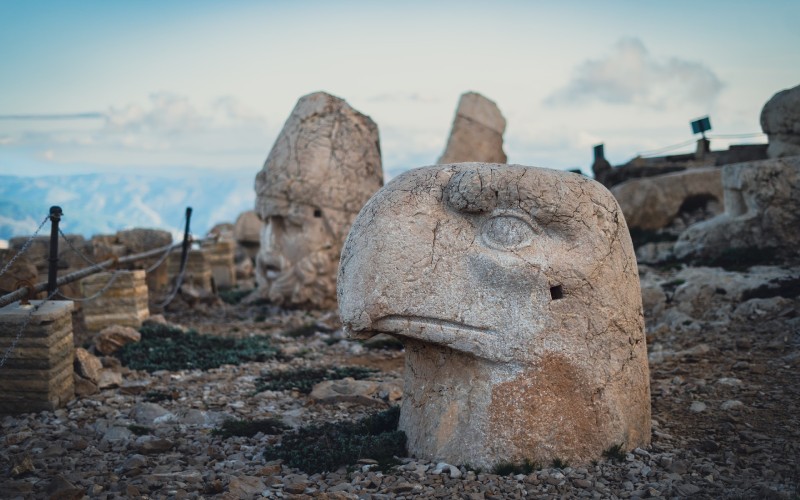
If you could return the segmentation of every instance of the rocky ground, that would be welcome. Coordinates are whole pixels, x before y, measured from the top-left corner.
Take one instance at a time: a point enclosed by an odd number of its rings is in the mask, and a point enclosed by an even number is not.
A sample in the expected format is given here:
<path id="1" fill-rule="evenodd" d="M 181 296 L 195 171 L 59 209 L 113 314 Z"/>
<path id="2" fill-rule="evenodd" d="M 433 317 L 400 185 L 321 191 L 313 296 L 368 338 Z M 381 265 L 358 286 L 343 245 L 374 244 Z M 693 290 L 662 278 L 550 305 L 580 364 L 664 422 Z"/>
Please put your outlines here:
<path id="1" fill-rule="evenodd" d="M 683 498 L 800 498 L 800 321 L 800 268 L 759 267 L 742 272 L 714 268 L 659 269 L 642 266 L 640 271 L 647 324 L 651 377 L 653 432 L 651 446 L 591 464 L 551 464 L 526 474 L 506 475 L 404 457 L 396 467 L 380 472 L 368 457 L 357 464 L 330 472 L 310 474 L 264 458 L 261 452 L 281 438 L 260 433 L 252 437 L 223 437 L 213 432 L 227 419 L 278 418 L 293 428 L 326 421 L 352 420 L 392 405 L 402 397 L 403 351 L 372 347 L 343 338 L 334 312 L 283 311 L 269 306 L 200 305 L 165 314 L 167 320 L 209 334 L 240 337 L 268 335 L 285 355 L 269 361 L 222 366 L 211 370 L 143 372 L 117 365 L 112 358 L 103 359 L 105 366 L 123 377 L 96 394 L 79 397 L 55 412 L 9 416 L 0 419 L 0 496 L 7 498 L 319 498 Z M 297 391 L 254 391 L 259 375 L 295 367 L 364 365 L 379 370 L 365 381 L 342 380 L 307 395 Z M 286 335 L 294 328 L 314 324 L 307 336 Z"/>

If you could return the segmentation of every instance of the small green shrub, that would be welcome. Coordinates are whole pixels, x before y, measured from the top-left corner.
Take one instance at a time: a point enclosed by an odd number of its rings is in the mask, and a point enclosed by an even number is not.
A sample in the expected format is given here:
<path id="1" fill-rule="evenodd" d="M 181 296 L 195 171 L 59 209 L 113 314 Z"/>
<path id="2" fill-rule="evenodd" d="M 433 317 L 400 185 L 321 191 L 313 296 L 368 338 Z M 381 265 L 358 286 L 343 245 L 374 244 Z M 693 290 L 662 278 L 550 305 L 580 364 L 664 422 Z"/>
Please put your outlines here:
<path id="1" fill-rule="evenodd" d="M 149 427 L 133 424 L 126 426 L 130 431 L 137 436 L 141 436 L 150 434 L 153 430 Z"/>
<path id="2" fill-rule="evenodd" d="M 318 329 L 316 325 L 312 323 L 310 323 L 286 331 L 282 333 L 283 336 L 291 338 L 307 338 L 313 336 Z"/>
<path id="3" fill-rule="evenodd" d="M 778 296 L 785 298 L 794 298 L 800 296 L 800 276 L 794 277 L 772 279 L 768 284 L 763 284 L 756 288 L 745 291 L 742 295 L 742 301 L 746 301 L 755 298 L 770 298 Z"/>
<path id="4" fill-rule="evenodd" d="M 154 391 L 148 391 L 143 396 L 145 401 L 152 402 L 156 402 L 172 400 L 176 399 L 176 395 L 174 392 Z"/>
<path id="5" fill-rule="evenodd" d="M 395 337 L 383 334 L 379 334 L 363 342 L 363 346 L 366 348 L 378 350 L 382 349 L 391 350 L 402 350 L 404 347 L 403 343 Z"/>
<path id="6" fill-rule="evenodd" d="M 622 444 L 617 444 L 612 446 L 603 452 L 603 456 L 608 459 L 615 462 L 621 462 L 625 460 L 626 454 Z"/>
<path id="7" fill-rule="evenodd" d="M 775 248 L 770 248 L 744 247 L 742 248 L 730 248 L 726 249 L 718 256 L 712 258 L 702 259 L 696 259 L 692 263 L 697 266 L 721 267 L 729 271 L 745 271 L 751 267 L 757 265 L 782 264 L 779 258 L 780 252 Z"/>
<path id="8" fill-rule="evenodd" d="M 524 459 L 526 460 L 521 464 L 509 462 L 502 462 L 496 465 L 493 469 L 493 473 L 501 476 L 523 474 L 527 475 L 540 468 L 536 464 L 528 459 Z"/>
<path id="9" fill-rule="evenodd" d="M 285 465 L 299 469 L 310 474 L 335 470 L 342 466 L 355 464 L 359 459 L 366 458 L 378 461 L 380 467 L 385 469 L 397 463 L 394 457 L 407 455 L 405 433 L 397 430 L 399 415 L 399 407 L 394 407 L 382 412 L 364 418 L 356 422 L 324 423 L 320 425 L 310 426 L 283 435 L 280 444 L 266 448 L 264 455 L 266 460 L 282 459 Z"/>
<path id="10" fill-rule="evenodd" d="M 305 394 L 310 393 L 314 385 L 325 380 L 337 380 L 349 377 L 356 379 L 364 379 L 378 370 L 357 366 L 344 366 L 346 367 L 322 368 L 307 368 L 270 373 L 260 377 L 256 381 L 256 393 L 268 390 L 274 391 L 295 390 Z"/>
<path id="11" fill-rule="evenodd" d="M 560 469 L 564 469 L 568 467 L 569 467 L 569 465 L 568 461 L 560 459 L 561 458 L 554 458 L 551 464 L 552 469 L 553 468 Z"/>
<path id="12" fill-rule="evenodd" d="M 239 364 L 250 361 L 263 361 L 275 357 L 279 351 L 270 346 L 268 337 L 256 337 L 244 339 L 225 338 L 207 335 L 201 335 L 191 330 L 186 332 L 164 325 L 148 325 L 141 328 L 141 342 L 127 344 L 115 354 L 124 365 L 132 369 L 148 371 L 198 369 L 205 370 L 218 367 L 224 364 Z"/>
<path id="13" fill-rule="evenodd" d="M 277 435 L 290 428 L 277 418 L 268 418 L 268 419 L 248 420 L 226 419 L 219 427 L 212 430 L 212 435 L 220 436 L 224 438 L 228 438 L 233 436 L 252 437 L 260 432 L 270 435 Z"/>
<path id="14" fill-rule="evenodd" d="M 630 228 L 630 235 L 634 248 L 638 248 L 648 243 L 653 243 L 677 241 L 678 235 L 673 234 L 661 231 L 647 230 L 636 228 Z"/>
<path id="15" fill-rule="evenodd" d="M 677 287 L 685 283 L 685 280 L 681 279 L 677 279 L 667 282 L 661 284 L 661 288 L 666 292 L 674 292 Z"/>
<path id="16" fill-rule="evenodd" d="M 227 290 L 223 290 L 219 292 L 220 299 L 226 303 L 233 305 L 240 303 L 242 299 L 243 299 L 251 293 L 252 293 L 252 290 L 234 289 L 229 289 Z"/>

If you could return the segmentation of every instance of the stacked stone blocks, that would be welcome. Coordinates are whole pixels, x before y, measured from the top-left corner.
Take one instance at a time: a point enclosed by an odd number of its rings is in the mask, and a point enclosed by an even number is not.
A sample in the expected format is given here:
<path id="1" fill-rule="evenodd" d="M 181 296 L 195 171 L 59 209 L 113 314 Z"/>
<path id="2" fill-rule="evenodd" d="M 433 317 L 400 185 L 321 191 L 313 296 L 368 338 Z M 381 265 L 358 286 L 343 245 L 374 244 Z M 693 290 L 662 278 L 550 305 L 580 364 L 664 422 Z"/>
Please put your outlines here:
<path id="1" fill-rule="evenodd" d="M 146 281 L 146 272 L 141 269 L 131 271 L 118 271 L 111 285 L 98 297 L 83 303 L 84 319 L 87 330 L 96 332 L 113 325 L 118 325 L 139 328 L 144 320 L 149 317 L 148 296 L 148 287 Z M 90 297 L 99 292 L 108 285 L 114 273 L 102 272 L 88 277 L 81 281 L 81 288 L 83 296 Z"/>
<path id="2" fill-rule="evenodd" d="M 31 305 L 22 307 L 18 301 L 0 309 L 0 349 L 4 354 L 13 343 L 21 328 L 25 325 L 18 342 L 0 370 L 0 413 L 15 413 L 51 411 L 61 407 L 74 397 L 73 372 L 73 360 L 74 354 L 72 320 L 73 302 L 67 301 L 32 301 Z M 39 304 L 39 310 L 33 310 Z"/>

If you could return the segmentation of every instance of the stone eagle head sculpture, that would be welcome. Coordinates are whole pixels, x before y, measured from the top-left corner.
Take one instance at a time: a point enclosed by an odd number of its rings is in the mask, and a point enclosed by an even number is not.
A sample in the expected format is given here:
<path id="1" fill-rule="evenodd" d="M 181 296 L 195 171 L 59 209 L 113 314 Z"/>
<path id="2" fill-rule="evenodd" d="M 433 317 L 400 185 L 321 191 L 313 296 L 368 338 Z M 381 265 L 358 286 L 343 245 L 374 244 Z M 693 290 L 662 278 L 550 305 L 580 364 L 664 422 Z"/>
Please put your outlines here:
<path id="1" fill-rule="evenodd" d="M 460 163 L 414 169 L 398 176 L 371 198 L 354 222 L 341 254 L 338 282 L 338 301 L 344 328 L 350 336 L 364 338 L 383 332 L 403 339 L 406 346 L 405 390 L 399 427 L 407 433 L 409 451 L 418 457 L 489 467 L 501 462 L 530 460 L 545 464 L 556 458 L 578 463 L 601 457 L 603 451 L 617 444 L 630 449 L 650 442 L 649 379 L 637 265 L 625 221 L 613 196 L 600 184 L 578 174 L 516 165 Z"/>

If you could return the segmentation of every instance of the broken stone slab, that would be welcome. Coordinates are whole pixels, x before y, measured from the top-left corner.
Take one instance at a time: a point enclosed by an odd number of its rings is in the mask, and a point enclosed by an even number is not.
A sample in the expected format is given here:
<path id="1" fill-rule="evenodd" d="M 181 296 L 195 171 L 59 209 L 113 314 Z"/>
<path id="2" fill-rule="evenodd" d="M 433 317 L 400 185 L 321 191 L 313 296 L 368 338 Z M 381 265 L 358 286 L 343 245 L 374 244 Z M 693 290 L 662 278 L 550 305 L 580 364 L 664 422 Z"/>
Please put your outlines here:
<path id="1" fill-rule="evenodd" d="M 629 180 L 610 189 L 612 193 L 619 203 L 629 228 L 652 230 L 666 227 L 683 212 L 705 208 L 710 217 L 721 213 L 723 208 L 723 192 L 720 169 L 715 167 L 693 169 L 657 176 Z"/>
<path id="2" fill-rule="evenodd" d="M 478 93 L 472 92 L 463 93 L 460 98 L 452 128 L 445 151 L 438 161 L 439 164 L 463 162 L 481 162 L 504 163 L 508 160 L 503 148 L 503 136 L 506 126 L 506 122 L 499 109 L 495 103 Z"/>
<path id="3" fill-rule="evenodd" d="M 81 347 L 75 349 L 74 369 L 77 374 L 87 379 L 96 384 L 99 379 L 100 373 L 103 367 L 101 360 Z"/>
<path id="4" fill-rule="evenodd" d="M 259 295 L 276 303 L 303 307 L 334 308 L 336 303 L 336 269 L 342 245 L 353 220 L 364 204 L 383 183 L 383 176 L 377 125 L 367 116 L 356 111 L 343 100 L 323 92 L 317 92 L 301 98 L 287 120 L 255 181 L 257 195 L 256 210 L 262 222 L 261 243 L 256 262 L 256 277 Z"/>
<path id="5" fill-rule="evenodd" d="M 800 155 L 800 84 L 798 86 L 778 92 L 764 105 L 760 117 L 760 121 L 763 132 L 768 136 L 769 145 L 767 150 L 768 158 L 779 158 Z"/>
<path id="6" fill-rule="evenodd" d="M 734 250 L 745 251 L 767 251 L 776 259 L 799 261 L 800 234 L 800 156 L 789 157 L 728 165 L 722 168 L 725 212 L 711 219 L 691 226 L 681 234 L 673 249 L 677 258 L 714 259 Z"/>
<path id="7" fill-rule="evenodd" d="M 555 458 L 581 464 L 601 457 L 603 451 L 617 444 L 628 450 L 649 443 L 651 425 L 648 371 L 638 273 L 628 230 L 616 201 L 603 186 L 579 174 L 515 165 L 465 163 L 421 168 L 398 175 L 369 201 L 355 221 L 342 253 L 339 276 L 339 309 L 346 334 L 363 339 L 382 332 L 400 337 L 406 345 L 405 385 L 399 428 L 407 433 L 409 453 L 422 458 L 489 468 L 503 461 L 549 463 Z"/>

